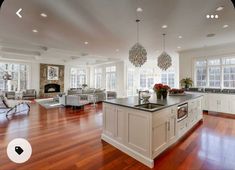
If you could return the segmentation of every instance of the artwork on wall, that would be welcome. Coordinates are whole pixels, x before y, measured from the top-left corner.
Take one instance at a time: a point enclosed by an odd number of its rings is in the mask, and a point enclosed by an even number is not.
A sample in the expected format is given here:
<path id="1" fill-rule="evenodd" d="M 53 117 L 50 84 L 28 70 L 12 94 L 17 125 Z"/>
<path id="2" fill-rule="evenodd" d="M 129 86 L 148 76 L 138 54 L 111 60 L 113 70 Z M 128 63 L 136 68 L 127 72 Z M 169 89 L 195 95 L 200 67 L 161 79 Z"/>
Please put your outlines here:
<path id="1" fill-rule="evenodd" d="M 59 80 L 59 67 L 55 66 L 48 66 L 48 80 Z"/>

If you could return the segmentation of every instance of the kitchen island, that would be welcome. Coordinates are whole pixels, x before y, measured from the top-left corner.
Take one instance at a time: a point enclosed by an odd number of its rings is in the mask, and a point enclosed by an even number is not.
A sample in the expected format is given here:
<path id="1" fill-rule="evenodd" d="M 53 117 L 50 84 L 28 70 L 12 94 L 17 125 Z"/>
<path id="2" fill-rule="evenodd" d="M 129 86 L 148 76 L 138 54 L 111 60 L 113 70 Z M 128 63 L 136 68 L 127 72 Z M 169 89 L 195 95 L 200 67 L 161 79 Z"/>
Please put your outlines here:
<path id="1" fill-rule="evenodd" d="M 201 102 L 202 96 L 197 94 L 188 94 L 181 96 L 168 96 L 167 100 L 157 100 L 155 95 L 152 96 L 147 104 L 141 102 L 138 97 L 132 97 L 107 100 L 103 102 L 103 132 L 101 138 L 105 141 L 139 161 L 151 168 L 154 166 L 154 159 L 165 150 L 177 141 L 202 119 L 202 111 Z"/>

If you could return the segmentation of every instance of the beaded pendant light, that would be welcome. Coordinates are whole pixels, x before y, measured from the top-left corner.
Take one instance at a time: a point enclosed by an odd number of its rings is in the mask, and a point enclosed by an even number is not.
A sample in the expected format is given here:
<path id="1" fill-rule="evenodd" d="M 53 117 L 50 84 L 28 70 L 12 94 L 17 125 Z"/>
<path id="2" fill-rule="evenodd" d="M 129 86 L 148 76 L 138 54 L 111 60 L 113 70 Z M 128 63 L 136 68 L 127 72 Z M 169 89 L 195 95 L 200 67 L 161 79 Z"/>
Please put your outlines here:
<path id="1" fill-rule="evenodd" d="M 158 67 L 165 71 L 166 70 L 170 67 L 171 67 L 172 63 L 172 59 L 171 59 L 170 55 L 168 55 L 165 51 L 165 35 L 167 34 L 163 34 L 163 51 L 159 57 L 158 58 Z"/>
<path id="2" fill-rule="evenodd" d="M 141 67 L 147 60 L 147 52 L 145 48 L 139 43 L 139 24 L 140 20 L 138 19 L 136 20 L 137 26 L 137 42 L 129 51 L 129 61 L 136 67 Z"/>

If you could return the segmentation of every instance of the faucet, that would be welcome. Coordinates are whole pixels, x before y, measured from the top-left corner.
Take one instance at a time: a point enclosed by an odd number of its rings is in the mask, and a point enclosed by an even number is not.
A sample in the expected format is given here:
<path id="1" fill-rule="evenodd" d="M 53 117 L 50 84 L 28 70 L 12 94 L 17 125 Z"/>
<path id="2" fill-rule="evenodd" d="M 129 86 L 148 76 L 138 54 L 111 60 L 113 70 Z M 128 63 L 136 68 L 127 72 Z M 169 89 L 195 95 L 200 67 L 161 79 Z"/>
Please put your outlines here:
<path id="1" fill-rule="evenodd" d="M 140 90 L 138 92 L 138 104 L 140 105 L 141 104 L 141 100 L 143 100 L 143 98 L 141 98 L 141 93 L 145 92 L 148 93 L 149 93 L 149 90 L 142 90 L 144 91 Z"/>

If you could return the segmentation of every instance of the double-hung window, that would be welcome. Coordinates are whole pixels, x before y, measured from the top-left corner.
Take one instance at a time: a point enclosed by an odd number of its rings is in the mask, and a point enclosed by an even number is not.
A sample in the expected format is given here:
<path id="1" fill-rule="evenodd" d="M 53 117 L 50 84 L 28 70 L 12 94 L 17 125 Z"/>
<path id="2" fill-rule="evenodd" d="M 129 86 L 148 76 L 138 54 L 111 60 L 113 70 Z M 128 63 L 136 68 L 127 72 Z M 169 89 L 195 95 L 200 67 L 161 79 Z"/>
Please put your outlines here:
<path id="1" fill-rule="evenodd" d="M 223 58 L 222 63 L 223 61 L 223 86 L 226 88 L 235 88 L 235 58 Z"/>
<path id="2" fill-rule="evenodd" d="M 70 88 L 77 88 L 82 86 L 82 84 L 86 84 L 86 69 L 84 68 L 71 68 L 70 73 Z"/>
<path id="3" fill-rule="evenodd" d="M 209 87 L 214 87 L 219 88 L 221 83 L 221 64 L 220 59 L 209 59 L 208 62 L 208 67 L 209 81 L 208 79 L 209 83 Z"/>
<path id="4" fill-rule="evenodd" d="M 102 68 L 95 68 L 95 88 L 101 88 L 102 86 Z"/>
<path id="5" fill-rule="evenodd" d="M 0 89 L 2 90 L 15 91 L 19 91 L 24 90 L 28 88 L 29 74 L 28 76 L 29 70 L 29 66 L 25 64 L 18 64 L 10 63 L 12 64 L 6 63 L 0 63 Z M 2 78 L 7 72 L 10 76 L 11 74 L 11 80 L 3 80 Z"/>
<path id="6" fill-rule="evenodd" d="M 111 67 L 106 67 L 106 89 L 111 91 L 115 91 L 116 89 L 116 66 L 109 66 Z"/>
<path id="7" fill-rule="evenodd" d="M 198 87 L 203 87 L 222 88 L 235 88 L 235 57 L 221 57 L 219 58 L 210 58 L 202 60 L 197 60 L 195 63 L 195 80 L 196 84 L 194 84 Z"/>
<path id="8" fill-rule="evenodd" d="M 166 84 L 171 87 L 175 87 L 175 76 L 174 69 L 172 68 L 170 68 L 166 71 L 162 71 L 161 76 L 161 83 Z"/>
<path id="9" fill-rule="evenodd" d="M 128 96 L 132 96 L 134 95 L 136 91 L 135 90 L 134 80 L 135 76 L 135 69 L 133 68 L 128 68 L 127 71 L 127 94 Z"/>
<path id="10" fill-rule="evenodd" d="M 154 69 L 142 69 L 140 73 L 140 88 L 143 89 L 152 89 L 152 88 L 154 84 Z"/>
<path id="11" fill-rule="evenodd" d="M 196 86 L 199 87 L 205 87 L 207 84 L 207 61 L 205 60 L 198 60 L 197 62 L 196 60 L 195 66 L 195 70 L 196 82 Z"/>

